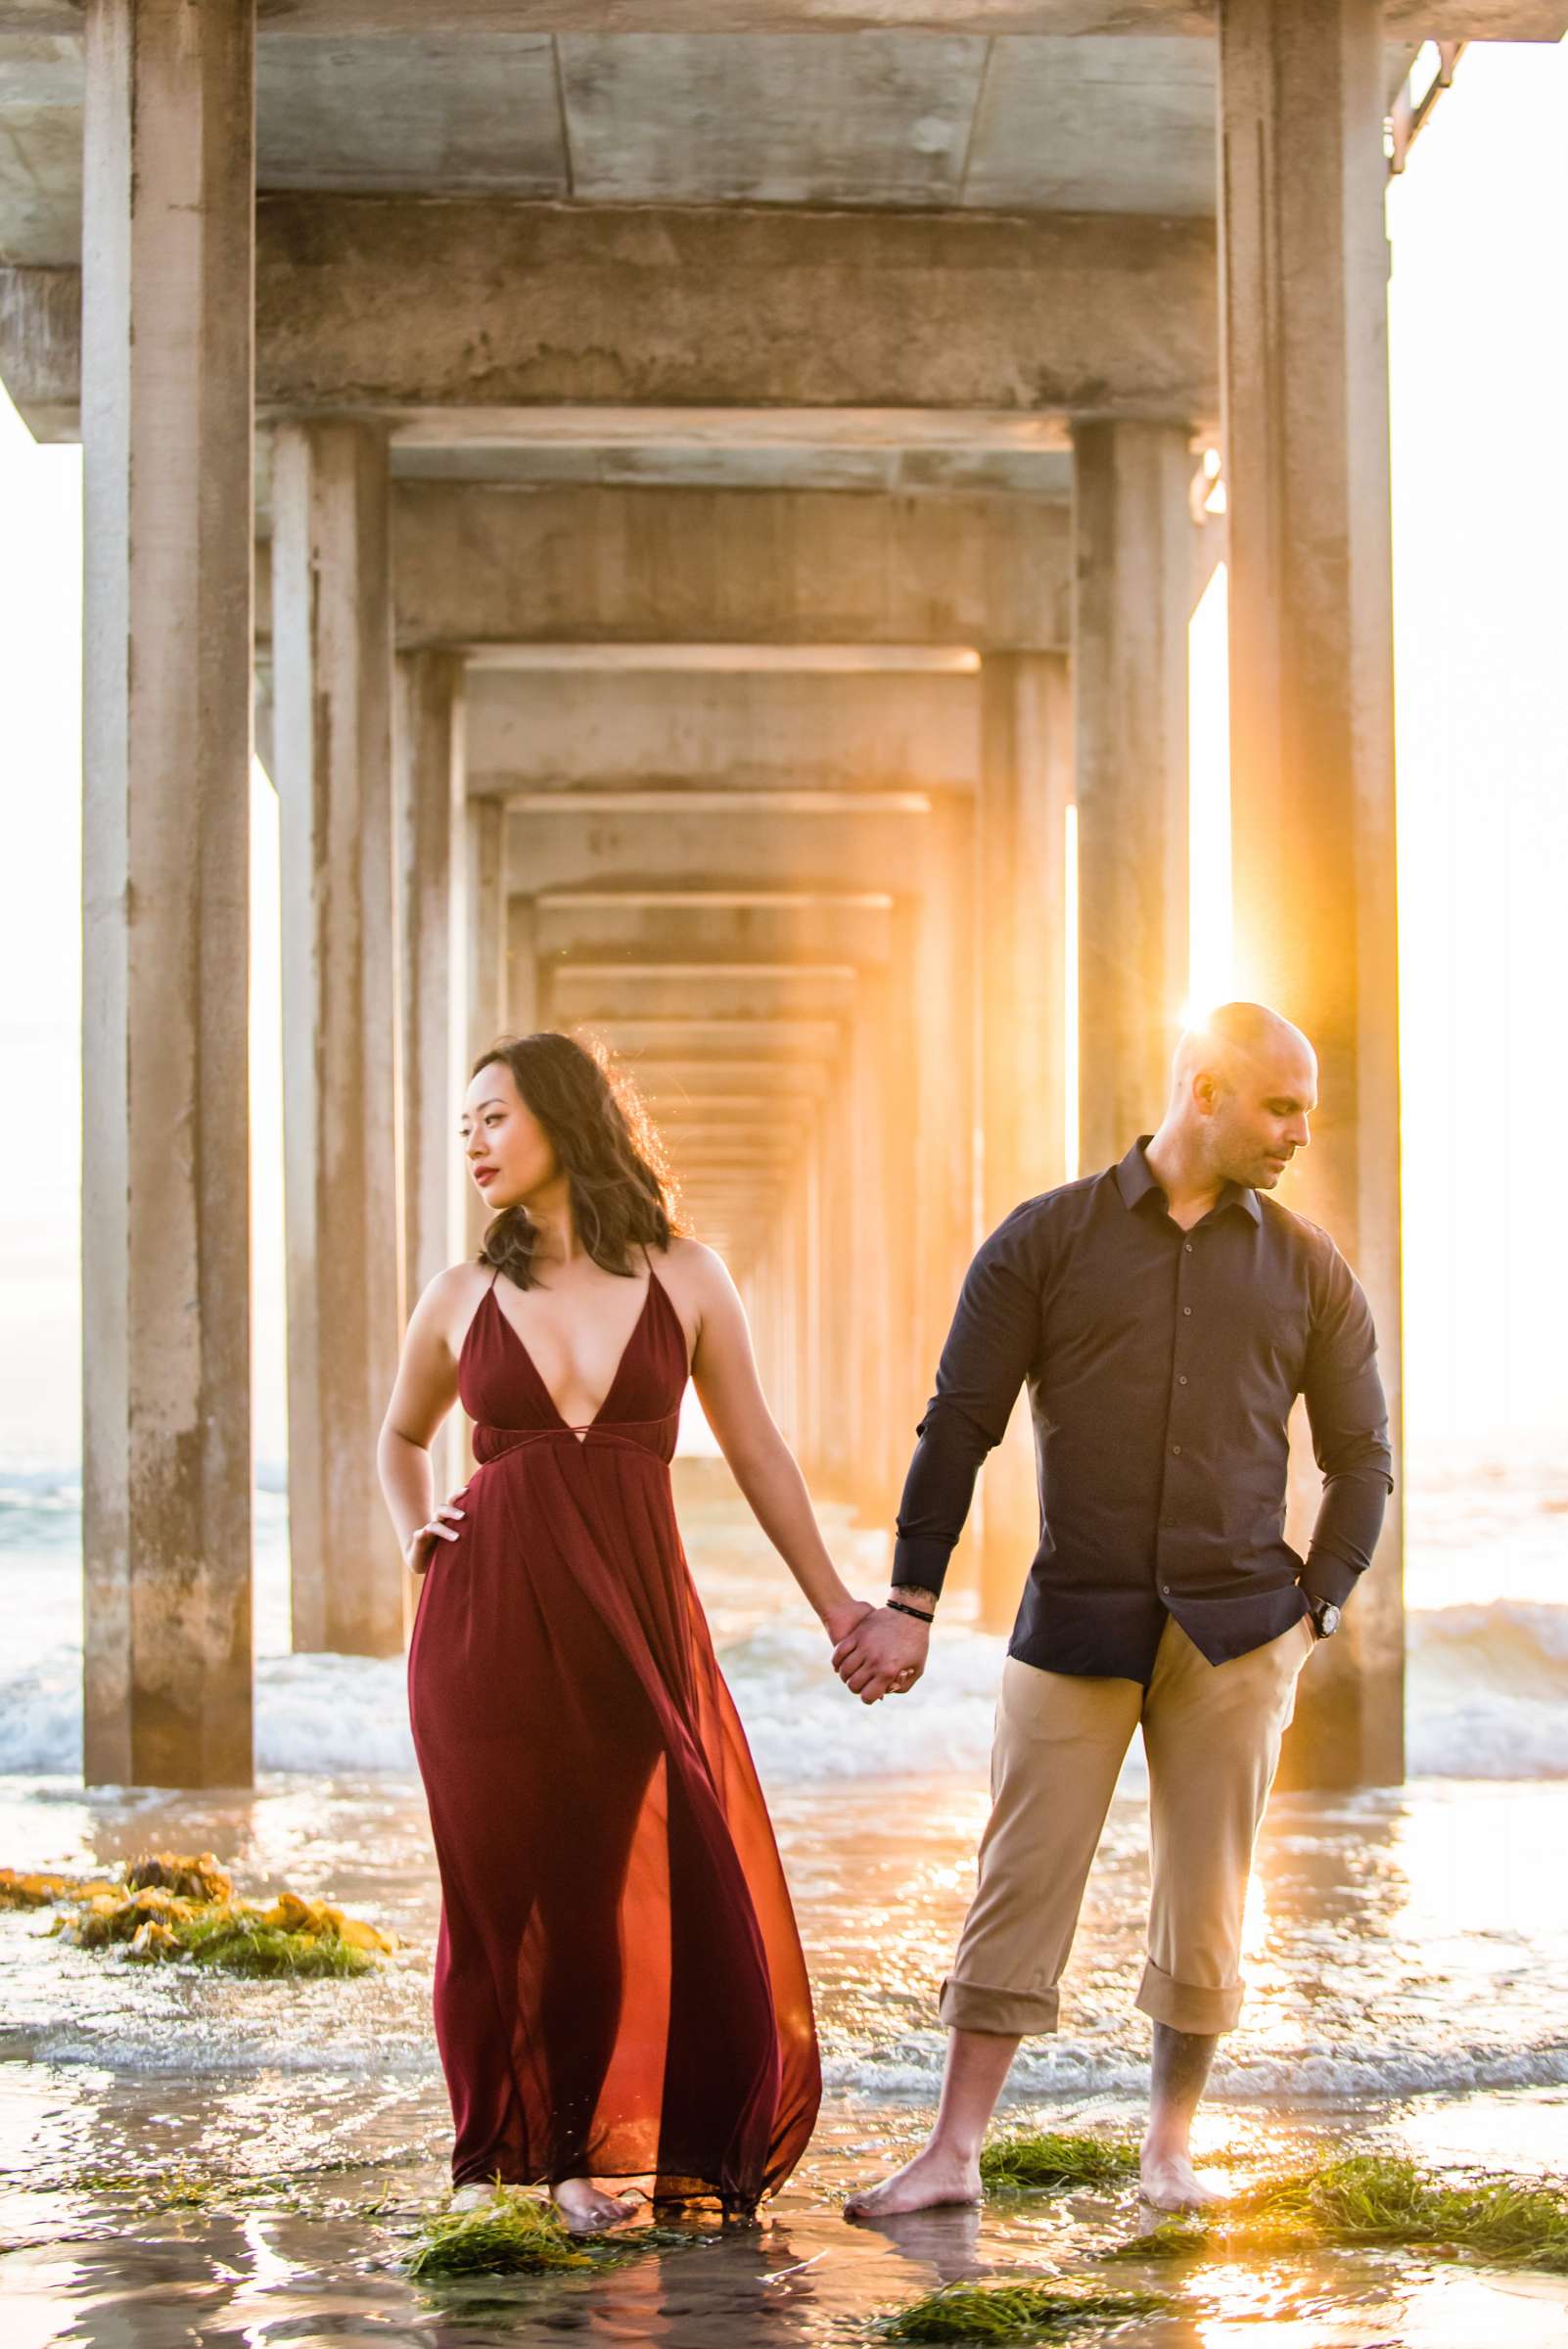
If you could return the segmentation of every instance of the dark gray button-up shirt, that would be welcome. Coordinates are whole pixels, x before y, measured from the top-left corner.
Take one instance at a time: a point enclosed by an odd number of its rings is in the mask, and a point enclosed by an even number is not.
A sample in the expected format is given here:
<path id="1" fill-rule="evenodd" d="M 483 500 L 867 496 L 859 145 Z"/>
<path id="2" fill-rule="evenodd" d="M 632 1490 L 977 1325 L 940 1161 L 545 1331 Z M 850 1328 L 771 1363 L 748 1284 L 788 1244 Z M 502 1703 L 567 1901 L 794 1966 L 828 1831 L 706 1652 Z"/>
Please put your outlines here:
<path id="1" fill-rule="evenodd" d="M 893 1583 L 940 1590 L 985 1454 L 1002 1439 L 1020 1385 L 1029 1384 L 1041 1503 L 1041 1531 L 1009 1647 L 1012 1656 L 1061 1674 L 1149 1680 L 1168 1612 L 1214 1664 L 1243 1654 L 1285 1632 L 1306 1613 L 1307 1593 L 1343 1603 L 1371 1558 L 1392 1483 L 1392 1459 L 1371 1317 L 1362 1289 L 1328 1235 L 1268 1198 L 1232 1184 L 1191 1231 L 1181 1231 L 1144 1156 L 1144 1136 L 1117 1167 L 1025 1202 L 984 1243 L 970 1266 L 899 1510 Z M 1284 1542 L 1288 1413 L 1304 1394 L 1325 1490 L 1306 1562 Z"/>

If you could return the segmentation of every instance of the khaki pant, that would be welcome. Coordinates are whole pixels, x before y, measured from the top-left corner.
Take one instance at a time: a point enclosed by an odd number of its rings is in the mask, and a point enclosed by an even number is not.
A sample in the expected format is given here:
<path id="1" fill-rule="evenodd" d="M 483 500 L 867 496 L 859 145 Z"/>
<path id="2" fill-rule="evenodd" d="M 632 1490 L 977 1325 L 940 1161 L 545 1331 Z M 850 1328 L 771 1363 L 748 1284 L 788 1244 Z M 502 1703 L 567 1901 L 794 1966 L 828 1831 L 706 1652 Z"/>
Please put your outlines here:
<path id="1" fill-rule="evenodd" d="M 1059 1676 L 1010 1657 L 1005 1664 L 992 1763 L 992 1811 L 979 1852 L 979 1883 L 941 2000 L 942 2020 L 950 2027 L 1013 2036 L 1056 2029 L 1058 1985 L 1071 1948 L 1086 1880 L 1125 1754 L 1141 1718 L 1148 1767 L 1152 1885 L 1147 1964 L 1135 2003 L 1155 2019 L 1187 2033 L 1214 2035 L 1235 2025 L 1244 1994 L 1239 1965 L 1243 1911 L 1253 1850 L 1294 1703 L 1298 1672 L 1316 1639 L 1306 1618 L 1279 1637 L 1237 1659 L 1211 1666 L 1174 1619 L 1167 1620 L 1148 1690 L 1130 1680 Z"/>

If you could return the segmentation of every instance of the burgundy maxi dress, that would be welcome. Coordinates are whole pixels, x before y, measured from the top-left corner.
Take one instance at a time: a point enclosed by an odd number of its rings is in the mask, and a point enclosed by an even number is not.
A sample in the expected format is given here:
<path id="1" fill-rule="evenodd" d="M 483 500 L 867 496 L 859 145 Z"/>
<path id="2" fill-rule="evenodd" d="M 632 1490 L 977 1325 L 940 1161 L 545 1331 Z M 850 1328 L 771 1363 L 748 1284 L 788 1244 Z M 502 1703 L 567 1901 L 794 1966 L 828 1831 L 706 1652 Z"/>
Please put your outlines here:
<path id="1" fill-rule="evenodd" d="M 646 2178 L 660 2199 L 715 2198 L 743 2214 L 787 2178 L 810 2139 L 821 2088 L 807 1974 L 765 1806 L 682 1550 L 669 1477 L 688 1369 L 684 1330 L 652 1267 L 643 1310 L 599 1413 L 584 1432 L 566 1425 L 490 1284 L 466 1336 L 459 1364 L 459 1394 L 475 1424 L 476 1460 L 458 1542 L 438 1544 L 427 1576 L 408 1658 L 411 1720 L 440 1870 L 442 1909 L 435 1976 L 435 2025 L 455 2122 L 454 2182 L 556 2183 L 567 2177 Z"/>

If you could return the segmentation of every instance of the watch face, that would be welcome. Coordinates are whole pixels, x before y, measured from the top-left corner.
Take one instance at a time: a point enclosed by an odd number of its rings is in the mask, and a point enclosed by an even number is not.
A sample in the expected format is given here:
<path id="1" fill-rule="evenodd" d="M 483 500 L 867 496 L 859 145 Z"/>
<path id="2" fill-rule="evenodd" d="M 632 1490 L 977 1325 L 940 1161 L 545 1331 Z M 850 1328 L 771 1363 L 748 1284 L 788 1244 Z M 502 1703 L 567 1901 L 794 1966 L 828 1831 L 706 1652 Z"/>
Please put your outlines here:
<path id="1" fill-rule="evenodd" d="M 1331 1603 L 1325 1603 L 1315 1611 L 1314 1618 L 1319 1635 L 1325 1637 L 1330 1635 L 1338 1629 L 1341 1619 L 1341 1608 Z"/>

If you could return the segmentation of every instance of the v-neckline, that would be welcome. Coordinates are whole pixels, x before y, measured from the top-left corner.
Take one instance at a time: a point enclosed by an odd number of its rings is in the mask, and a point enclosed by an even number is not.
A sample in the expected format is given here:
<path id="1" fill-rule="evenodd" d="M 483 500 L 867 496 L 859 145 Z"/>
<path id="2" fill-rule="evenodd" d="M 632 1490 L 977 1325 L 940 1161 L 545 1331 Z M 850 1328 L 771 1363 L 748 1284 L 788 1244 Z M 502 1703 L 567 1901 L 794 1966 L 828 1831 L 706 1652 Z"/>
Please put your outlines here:
<path id="1" fill-rule="evenodd" d="M 582 1424 L 567 1422 L 534 1359 L 527 1342 L 500 1306 L 496 1292 L 499 1273 L 484 1293 L 517 1346 L 559 1428 L 574 1434 L 579 1442 L 598 1425 L 618 1389 L 626 1360 L 646 1318 L 658 1277 L 650 1263 L 648 1280 L 641 1308 L 619 1357 L 610 1384 L 591 1418 Z"/>

